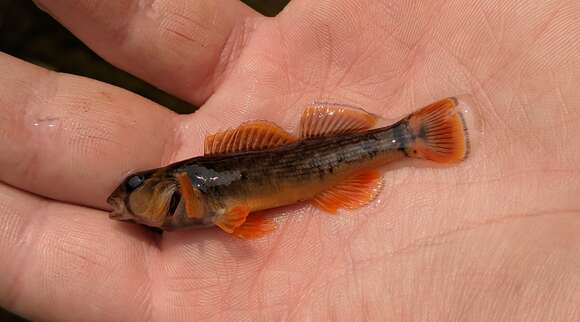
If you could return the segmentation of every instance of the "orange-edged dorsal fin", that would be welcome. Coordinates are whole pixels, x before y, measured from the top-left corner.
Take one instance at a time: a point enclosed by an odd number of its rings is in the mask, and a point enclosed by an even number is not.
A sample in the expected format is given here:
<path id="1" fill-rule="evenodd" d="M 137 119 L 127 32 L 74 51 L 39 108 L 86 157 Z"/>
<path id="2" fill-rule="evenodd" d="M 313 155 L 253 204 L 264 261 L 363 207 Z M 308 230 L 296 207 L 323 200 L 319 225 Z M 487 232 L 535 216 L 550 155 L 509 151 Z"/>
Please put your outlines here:
<path id="1" fill-rule="evenodd" d="M 217 217 L 214 223 L 218 226 L 223 230 L 228 233 L 232 233 L 245 222 L 250 212 L 249 208 L 245 206 L 237 206 L 227 211 L 222 215 Z"/>
<path id="2" fill-rule="evenodd" d="M 255 239 L 262 237 L 275 230 L 275 224 L 271 220 L 264 217 L 264 215 L 257 213 L 259 214 L 253 214 L 247 218 L 243 225 L 234 230 L 233 235 L 242 239 L 250 240 Z"/>
<path id="3" fill-rule="evenodd" d="M 377 123 L 378 117 L 363 110 L 355 107 L 344 105 L 325 103 L 319 103 L 312 106 L 308 106 L 304 111 L 300 123 L 300 138 L 310 138 L 337 135 L 338 134 L 359 132 L 373 128 Z"/>
<path id="4" fill-rule="evenodd" d="M 275 124 L 267 121 L 252 121 L 243 124 L 236 128 L 232 128 L 218 133 L 207 136 L 205 140 L 204 151 L 204 155 L 212 155 L 219 154 L 262 150 L 290 143 L 297 139 Z"/>
<path id="5" fill-rule="evenodd" d="M 356 209 L 364 206 L 373 200 L 380 191 L 382 187 L 381 173 L 377 170 L 372 169 L 359 172 L 349 177 L 342 182 L 330 189 L 316 195 L 312 201 L 315 206 L 332 214 L 336 213 L 339 208 Z"/>

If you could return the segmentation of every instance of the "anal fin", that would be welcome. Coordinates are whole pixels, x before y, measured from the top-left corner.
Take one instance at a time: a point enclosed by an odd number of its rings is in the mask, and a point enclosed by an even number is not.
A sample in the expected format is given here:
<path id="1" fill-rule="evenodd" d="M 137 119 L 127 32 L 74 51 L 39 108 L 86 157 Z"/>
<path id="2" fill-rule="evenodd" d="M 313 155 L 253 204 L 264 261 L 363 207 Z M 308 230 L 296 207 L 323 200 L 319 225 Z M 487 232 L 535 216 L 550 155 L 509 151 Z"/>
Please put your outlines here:
<path id="1" fill-rule="evenodd" d="M 349 177 L 339 184 L 317 195 L 312 201 L 315 206 L 323 210 L 332 214 L 336 213 L 339 208 L 354 209 L 359 208 L 364 206 L 373 200 L 380 191 L 382 187 L 381 173 L 378 170 L 372 169 L 357 173 Z"/>
<path id="2" fill-rule="evenodd" d="M 359 132 L 373 128 L 377 123 L 378 117 L 359 108 L 344 105 L 327 103 L 321 103 L 306 107 L 304 111 L 300 123 L 300 138 L 311 138 L 336 135 L 339 134 Z"/>

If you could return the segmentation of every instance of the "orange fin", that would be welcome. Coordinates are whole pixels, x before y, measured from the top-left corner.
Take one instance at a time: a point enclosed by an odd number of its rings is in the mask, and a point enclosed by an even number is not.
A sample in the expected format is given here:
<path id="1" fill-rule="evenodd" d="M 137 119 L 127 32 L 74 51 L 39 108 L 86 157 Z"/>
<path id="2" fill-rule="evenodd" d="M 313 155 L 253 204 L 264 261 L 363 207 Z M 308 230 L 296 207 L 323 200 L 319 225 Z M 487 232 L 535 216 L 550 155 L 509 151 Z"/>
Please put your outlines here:
<path id="1" fill-rule="evenodd" d="M 300 138 L 310 138 L 336 135 L 338 134 L 358 132 L 373 128 L 377 123 L 378 117 L 361 109 L 344 105 L 322 103 L 317 105 L 307 107 L 303 113 L 300 123 Z"/>
<path id="2" fill-rule="evenodd" d="M 429 105 L 420 110 L 409 117 L 409 128 L 416 139 L 407 150 L 410 156 L 417 158 L 425 159 L 441 163 L 451 163 L 464 160 L 469 155 L 469 139 L 463 116 L 456 108 L 458 104 L 457 99 L 453 98 L 447 98 Z"/>
<path id="3" fill-rule="evenodd" d="M 339 208 L 356 209 L 364 206 L 373 200 L 380 191 L 382 187 L 382 182 L 379 170 L 367 170 L 358 173 L 348 178 L 339 184 L 317 195 L 313 200 L 314 205 L 332 214 L 336 213 Z"/>
<path id="4" fill-rule="evenodd" d="M 250 212 L 249 208 L 244 206 L 238 206 L 231 209 L 218 218 L 214 223 L 218 226 L 223 230 L 228 233 L 232 233 L 245 222 Z"/>
<path id="5" fill-rule="evenodd" d="M 204 155 L 210 155 L 261 150 L 270 148 L 290 143 L 297 139 L 273 123 L 265 121 L 251 121 L 243 124 L 236 128 L 229 129 L 218 133 L 207 136 L 205 140 L 204 151 Z"/>
<path id="6" fill-rule="evenodd" d="M 253 214 L 248 217 L 245 223 L 233 231 L 233 235 L 242 239 L 250 240 L 251 239 L 256 239 L 262 237 L 275 230 L 275 224 L 271 220 L 266 218 L 260 214 Z"/>
<path id="7" fill-rule="evenodd" d="M 199 191 L 193 188 L 193 185 L 189 176 L 186 172 L 181 172 L 175 175 L 178 180 L 180 193 L 184 201 L 185 211 L 188 217 L 195 219 L 201 219 L 202 215 L 200 207 L 200 200 Z"/>

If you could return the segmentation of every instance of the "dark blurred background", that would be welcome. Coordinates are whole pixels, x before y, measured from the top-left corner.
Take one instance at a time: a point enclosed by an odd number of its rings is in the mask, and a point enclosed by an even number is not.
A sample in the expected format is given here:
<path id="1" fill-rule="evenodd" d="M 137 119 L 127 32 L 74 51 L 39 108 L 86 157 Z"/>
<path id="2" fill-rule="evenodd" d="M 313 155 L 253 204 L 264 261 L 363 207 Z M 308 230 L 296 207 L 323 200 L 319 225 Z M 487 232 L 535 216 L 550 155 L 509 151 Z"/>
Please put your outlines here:
<path id="1" fill-rule="evenodd" d="M 52 18 L 40 10 L 29 0 L 0 0 L 0 51 L 52 70 L 84 76 L 98 80 L 121 87 L 148 98 L 179 113 L 186 113 L 194 111 L 196 107 L 169 95 L 130 75 L 113 67 L 100 58 Z M 241 0 L 266 16 L 274 16 L 286 5 L 289 0 Z M 26 320 L 13 315 L 0 308 L 0 322 L 25 322 Z M 193 1 L 213 1 L 211 0 L 189 0 Z"/>

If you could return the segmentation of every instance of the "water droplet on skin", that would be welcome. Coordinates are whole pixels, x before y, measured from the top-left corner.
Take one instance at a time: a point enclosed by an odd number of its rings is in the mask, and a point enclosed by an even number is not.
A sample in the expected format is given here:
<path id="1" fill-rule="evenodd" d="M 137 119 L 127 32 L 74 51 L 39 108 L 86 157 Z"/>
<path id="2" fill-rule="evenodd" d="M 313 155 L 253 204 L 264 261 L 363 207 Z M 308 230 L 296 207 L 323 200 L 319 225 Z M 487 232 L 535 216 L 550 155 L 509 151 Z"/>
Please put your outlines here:
<path id="1" fill-rule="evenodd" d="M 38 128 L 43 128 L 52 129 L 57 127 L 59 119 L 57 118 L 41 118 L 43 119 L 38 119 L 36 120 L 32 123 L 33 127 Z"/>
<path id="2" fill-rule="evenodd" d="M 479 105 L 475 103 L 475 99 L 470 95 L 462 95 L 454 97 L 457 99 L 458 106 L 457 104 L 456 110 L 461 113 L 466 126 L 469 139 L 469 143 L 470 149 L 468 158 L 472 157 L 474 152 L 480 144 L 483 133 L 483 127 Z"/>

